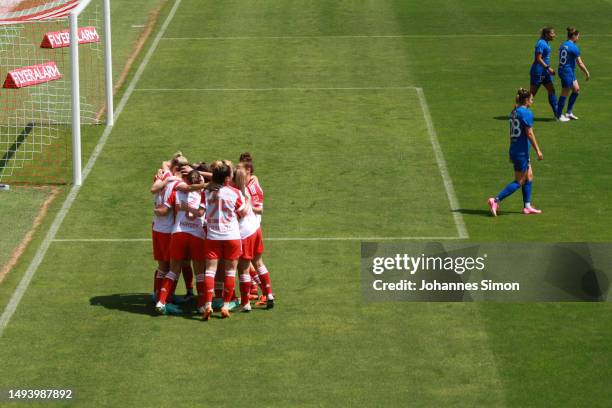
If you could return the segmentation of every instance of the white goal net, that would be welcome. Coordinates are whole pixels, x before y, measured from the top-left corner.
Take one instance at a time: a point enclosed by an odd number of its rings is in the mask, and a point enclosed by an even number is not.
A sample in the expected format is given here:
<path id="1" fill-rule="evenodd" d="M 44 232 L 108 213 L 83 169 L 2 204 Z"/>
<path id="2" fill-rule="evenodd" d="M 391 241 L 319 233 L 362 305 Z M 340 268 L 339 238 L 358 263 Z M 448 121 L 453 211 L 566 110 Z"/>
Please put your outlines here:
<path id="1" fill-rule="evenodd" d="M 52 184 L 72 182 L 73 145 L 72 138 L 75 122 L 73 115 L 73 69 L 78 69 L 79 79 L 77 84 L 80 114 L 76 126 L 102 124 L 106 116 L 107 102 L 105 95 L 105 49 L 104 0 L 93 0 L 85 2 L 74 0 L 3 0 L 0 4 L 0 183 Z M 73 68 L 71 61 L 70 13 L 79 10 L 77 34 L 78 40 L 78 64 Z"/>

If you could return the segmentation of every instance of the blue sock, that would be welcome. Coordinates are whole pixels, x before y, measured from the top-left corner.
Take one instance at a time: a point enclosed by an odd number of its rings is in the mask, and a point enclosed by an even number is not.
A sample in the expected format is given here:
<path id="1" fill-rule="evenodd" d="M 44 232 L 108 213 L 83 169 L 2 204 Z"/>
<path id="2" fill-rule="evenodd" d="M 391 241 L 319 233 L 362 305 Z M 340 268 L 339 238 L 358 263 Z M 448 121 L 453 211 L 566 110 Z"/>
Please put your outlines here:
<path id="1" fill-rule="evenodd" d="M 566 98 L 565 96 L 560 96 L 558 102 L 556 114 L 556 117 L 561 117 L 563 110 L 565 104 Z"/>
<path id="2" fill-rule="evenodd" d="M 548 96 L 548 100 L 551 107 L 553 111 L 553 114 L 556 115 L 557 105 L 557 99 L 555 94 L 549 94 Z"/>
<path id="3" fill-rule="evenodd" d="M 521 187 L 519 183 L 516 181 L 514 181 L 510 183 L 497 195 L 496 199 L 498 202 L 501 201 L 507 197 L 512 194 Z"/>
<path id="4" fill-rule="evenodd" d="M 567 111 L 568 113 L 572 113 L 572 110 L 575 102 L 579 95 L 579 93 L 576 93 L 572 92 L 569 98 Z"/>
<path id="5" fill-rule="evenodd" d="M 525 206 L 531 202 L 532 182 L 533 181 L 526 180 L 522 187 L 523 201 Z"/>

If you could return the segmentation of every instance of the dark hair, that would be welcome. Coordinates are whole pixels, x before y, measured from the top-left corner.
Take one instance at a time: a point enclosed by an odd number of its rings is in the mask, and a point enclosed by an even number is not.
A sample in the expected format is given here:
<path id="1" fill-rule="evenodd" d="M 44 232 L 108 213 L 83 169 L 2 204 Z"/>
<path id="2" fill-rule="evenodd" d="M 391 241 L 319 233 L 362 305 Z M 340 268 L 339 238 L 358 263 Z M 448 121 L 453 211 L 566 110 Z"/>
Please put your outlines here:
<path id="1" fill-rule="evenodd" d="M 543 27 L 540 31 L 541 37 L 542 39 L 546 39 L 549 37 L 550 37 L 551 32 L 554 31 L 554 28 L 550 26 L 546 26 L 548 27 Z"/>
<path id="2" fill-rule="evenodd" d="M 209 166 L 206 162 L 202 161 L 197 163 L 192 166 L 195 170 L 197 170 L 201 172 L 211 172 L 210 164 Z"/>
<path id="3" fill-rule="evenodd" d="M 245 152 L 241 154 L 239 158 L 239 162 L 244 162 L 249 161 L 253 162 L 251 161 L 253 160 L 251 155 L 250 152 Z"/>
<path id="4" fill-rule="evenodd" d="M 568 27 L 566 28 L 567 32 L 568 39 L 570 39 L 578 35 L 579 34 L 579 30 L 578 30 L 574 27 Z"/>
<path id="5" fill-rule="evenodd" d="M 195 184 L 199 182 L 201 177 L 198 171 L 196 170 L 191 170 L 186 176 L 185 178 L 188 183 L 191 184 Z"/>
<path id="6" fill-rule="evenodd" d="M 212 182 L 218 185 L 221 186 L 225 183 L 225 178 L 232 176 L 232 170 L 231 163 L 224 160 L 217 162 L 213 163 L 212 170 Z"/>
<path id="7" fill-rule="evenodd" d="M 245 169 L 246 169 L 251 173 L 249 174 L 254 174 L 254 167 L 252 161 L 248 160 L 249 161 L 241 161 L 241 163 Z"/>
<path id="8" fill-rule="evenodd" d="M 517 89 L 516 99 L 516 103 L 520 105 L 523 105 L 526 100 L 528 100 L 531 95 L 530 91 L 526 89 L 522 88 Z"/>

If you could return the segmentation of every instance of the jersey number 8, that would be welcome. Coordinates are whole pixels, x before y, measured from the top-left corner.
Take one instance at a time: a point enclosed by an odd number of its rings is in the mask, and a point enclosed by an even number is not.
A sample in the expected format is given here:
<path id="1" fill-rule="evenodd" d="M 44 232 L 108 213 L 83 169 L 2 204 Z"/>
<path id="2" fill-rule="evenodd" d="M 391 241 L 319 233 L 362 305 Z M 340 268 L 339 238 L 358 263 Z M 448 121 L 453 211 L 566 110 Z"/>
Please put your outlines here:
<path id="1" fill-rule="evenodd" d="M 516 118 L 511 118 L 509 119 L 510 127 L 510 137 L 512 141 L 514 141 L 519 138 L 519 137 L 521 133 L 520 121 Z"/>
<path id="2" fill-rule="evenodd" d="M 566 49 L 562 49 L 560 53 L 560 63 L 561 65 L 565 65 L 567 62 L 568 51 Z"/>

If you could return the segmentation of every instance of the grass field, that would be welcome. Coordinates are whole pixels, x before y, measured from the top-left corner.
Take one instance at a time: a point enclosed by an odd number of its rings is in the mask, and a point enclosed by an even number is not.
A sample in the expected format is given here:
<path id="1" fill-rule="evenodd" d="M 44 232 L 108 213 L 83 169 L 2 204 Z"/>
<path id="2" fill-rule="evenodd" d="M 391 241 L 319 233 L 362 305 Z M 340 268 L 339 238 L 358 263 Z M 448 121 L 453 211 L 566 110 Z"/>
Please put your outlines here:
<path id="1" fill-rule="evenodd" d="M 0 339 L 0 388 L 74 387 L 77 399 L 66 406 L 409 406 L 608 407 L 612 398 L 612 328 L 608 303 L 371 303 L 363 301 L 359 285 L 360 239 L 468 239 L 475 242 L 611 241 L 612 236 L 610 150 L 609 80 L 612 3 L 452 1 L 233 1 L 169 0 L 154 31 L 160 41 L 150 40 L 140 60 L 143 70 L 130 76 L 133 86 L 123 93 L 124 108 L 101 153 L 51 243 L 44 239 L 61 204 L 57 203 L 20 263 L 0 286 L 0 307 L 5 308 L 41 244 L 49 243 L 48 251 Z M 149 241 L 151 212 L 149 184 L 158 163 L 180 148 L 192 160 L 236 159 L 245 149 L 251 152 L 266 195 L 264 226 L 267 262 L 278 301 L 276 309 L 203 323 L 194 316 L 157 317 L 148 299 L 154 265 Z M 534 164 L 534 203 L 545 211 L 540 217 L 523 217 L 517 196 L 504 201 L 500 218 L 489 217 L 485 201 L 513 178 L 507 158 L 507 121 L 516 88 L 528 85 L 528 72 L 539 27 L 550 24 L 558 28 L 555 50 L 567 24 L 581 28 L 583 57 L 592 75 L 574 109 L 581 120 L 567 124 L 553 123 L 545 95 L 535 97 L 536 132 L 546 160 Z M 85 150 L 89 154 L 97 141 L 90 139 Z"/>

